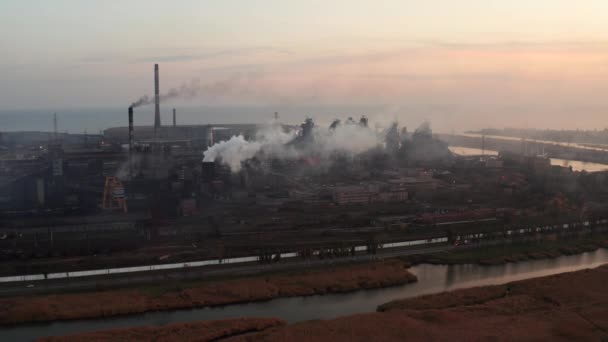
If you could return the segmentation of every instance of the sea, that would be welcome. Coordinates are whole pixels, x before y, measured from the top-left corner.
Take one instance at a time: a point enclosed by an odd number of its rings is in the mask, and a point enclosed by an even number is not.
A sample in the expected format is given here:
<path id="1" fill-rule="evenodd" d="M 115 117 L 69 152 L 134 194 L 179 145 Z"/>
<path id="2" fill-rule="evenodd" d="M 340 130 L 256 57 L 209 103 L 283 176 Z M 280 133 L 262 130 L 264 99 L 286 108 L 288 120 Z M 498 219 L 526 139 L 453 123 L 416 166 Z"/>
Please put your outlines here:
<path id="1" fill-rule="evenodd" d="M 334 118 L 346 119 L 352 116 L 356 121 L 363 115 L 371 116 L 383 110 L 379 107 L 351 106 L 278 106 L 274 107 L 252 106 L 238 106 L 206 107 L 176 107 L 177 125 L 255 123 L 260 124 L 272 122 L 277 111 L 280 122 L 287 124 L 301 124 L 308 116 L 320 124 L 329 124 Z M 108 127 L 128 126 L 127 108 L 109 107 L 101 108 L 30 110 L 0 110 L 0 131 L 53 131 L 53 116 L 57 114 L 57 128 L 59 132 L 96 134 Z M 134 114 L 134 122 L 136 126 L 152 125 L 154 120 L 154 111 L 153 106 L 137 107 Z M 164 126 L 172 124 L 172 107 L 161 107 L 161 121 Z"/>

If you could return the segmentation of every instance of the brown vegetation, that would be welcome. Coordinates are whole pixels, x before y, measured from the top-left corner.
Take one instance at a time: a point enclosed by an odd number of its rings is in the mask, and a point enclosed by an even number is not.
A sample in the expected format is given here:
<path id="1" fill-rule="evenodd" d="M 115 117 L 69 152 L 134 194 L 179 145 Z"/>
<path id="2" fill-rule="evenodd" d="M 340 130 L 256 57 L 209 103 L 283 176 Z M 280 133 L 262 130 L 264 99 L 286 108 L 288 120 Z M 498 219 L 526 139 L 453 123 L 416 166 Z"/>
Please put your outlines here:
<path id="1" fill-rule="evenodd" d="M 528 340 L 595 341 L 608 339 L 608 292 L 605 285 L 608 280 L 608 265 L 592 270 L 586 270 L 527 280 L 504 285 L 475 288 L 392 302 L 379 307 L 382 312 L 355 315 L 326 321 L 310 321 L 271 329 L 255 334 L 235 337 L 228 340 L 235 341 L 367 341 L 373 340 L 392 341 L 474 340 L 513 341 Z"/>
<path id="2" fill-rule="evenodd" d="M 0 299 L 0 324 L 9 324 L 74 319 L 104 317 L 158 310 L 166 310 L 221 305 L 266 300 L 281 297 L 314 295 L 319 294 L 347 292 L 362 289 L 377 288 L 397 285 L 415 281 L 416 277 L 407 271 L 407 264 L 398 260 L 389 260 L 382 262 L 337 266 L 289 274 L 283 273 L 225 280 L 200 282 L 187 288 L 168 288 L 158 287 L 151 289 L 132 289 L 25 297 L 7 298 Z"/>
<path id="3" fill-rule="evenodd" d="M 494 299 L 501 298 L 505 296 L 508 290 L 506 285 L 497 285 L 495 286 L 490 286 L 462 289 L 449 292 L 422 296 L 409 299 L 392 301 L 379 306 L 378 311 L 383 312 L 395 310 L 399 309 L 404 310 L 422 310 L 441 309 L 466 305 L 471 305 L 484 303 Z"/>
<path id="4" fill-rule="evenodd" d="M 213 321 L 208 321 L 174 324 L 167 325 L 159 327 L 139 327 L 109 330 L 71 335 L 56 337 L 50 337 L 39 339 L 40 342 L 59 342 L 68 341 L 72 342 L 109 341 L 117 342 L 126 341 L 150 341 L 152 340 L 160 342 L 179 341 L 214 341 L 219 339 L 252 332 L 258 332 L 273 327 L 285 325 L 285 321 L 277 319 L 253 318 L 242 318 L 240 319 L 232 319 Z"/>

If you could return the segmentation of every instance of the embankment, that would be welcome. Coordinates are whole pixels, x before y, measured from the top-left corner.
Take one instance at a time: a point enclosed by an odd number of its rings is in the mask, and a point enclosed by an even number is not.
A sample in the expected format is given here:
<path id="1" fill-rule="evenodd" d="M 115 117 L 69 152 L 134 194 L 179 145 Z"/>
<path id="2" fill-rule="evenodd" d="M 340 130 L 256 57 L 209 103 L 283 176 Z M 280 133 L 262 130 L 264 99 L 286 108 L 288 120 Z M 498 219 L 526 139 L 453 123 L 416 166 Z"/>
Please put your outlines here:
<path id="1" fill-rule="evenodd" d="M 0 324 L 6 325 L 20 323 L 107 317 L 161 310 L 171 310 L 268 300 L 281 297 L 302 296 L 348 292 L 358 290 L 394 286 L 416 281 L 416 277 L 407 271 L 408 264 L 399 260 L 388 260 L 381 262 L 332 266 L 306 271 L 286 272 L 249 277 L 232 278 L 224 280 L 202 281 L 191 283 L 178 282 L 171 284 L 128 289 L 91 292 L 6 298 L 0 299 Z"/>
<path id="2" fill-rule="evenodd" d="M 380 340 L 384 341 L 475 340 L 511 341 L 528 340 L 570 341 L 575 340 L 596 341 L 608 339 L 608 292 L 605 285 L 608 280 L 608 265 L 598 268 L 521 281 L 503 285 L 474 288 L 391 302 L 380 306 L 377 313 L 354 315 L 326 321 L 309 321 L 282 327 L 272 328 L 259 333 L 227 339 L 233 341 L 361 341 Z"/>

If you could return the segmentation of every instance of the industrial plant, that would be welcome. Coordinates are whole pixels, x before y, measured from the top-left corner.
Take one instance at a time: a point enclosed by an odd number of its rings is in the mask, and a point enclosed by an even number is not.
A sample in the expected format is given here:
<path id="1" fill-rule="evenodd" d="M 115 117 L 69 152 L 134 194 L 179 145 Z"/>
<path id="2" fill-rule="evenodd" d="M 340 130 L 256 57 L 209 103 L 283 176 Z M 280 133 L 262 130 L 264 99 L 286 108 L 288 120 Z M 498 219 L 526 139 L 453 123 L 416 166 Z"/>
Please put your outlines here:
<path id="1" fill-rule="evenodd" d="M 72 342 L 111 341 L 283 342 L 458 341 L 608 341 L 608 126 L 604 120 L 608 107 L 607 1 L 33 1 L 1 0 L 0 9 L 0 341 Z"/>
<path id="2" fill-rule="evenodd" d="M 381 126 L 364 117 L 343 116 L 323 127 L 304 115 L 301 124 L 286 124 L 274 112 L 268 124 L 229 124 L 179 125 L 179 108 L 170 108 L 173 123 L 162 125 L 159 66 L 154 64 L 154 98 L 144 97 L 125 108 L 124 127 L 109 128 L 99 134 L 67 134 L 57 132 L 57 118 L 53 132 L 6 132 L 2 134 L 0 221 L 0 280 L 43 279 L 49 275 L 59 278 L 77 272 L 156 264 L 189 265 L 194 261 L 218 265 L 232 261 L 279 264 L 287 259 L 341 258 L 410 246 L 461 246 L 485 241 L 542 239 L 546 236 L 577 234 L 607 218 L 604 191 L 608 185 L 604 173 L 577 172 L 568 167 L 554 166 L 539 148 L 516 153 L 507 149 L 501 153 L 464 156 L 453 153 L 445 141 L 455 141 L 456 137 L 434 134 L 428 121 L 411 130 L 395 122 Z M 154 104 L 154 126 L 138 126 L 138 107 Z M 467 137 L 469 146 L 480 143 Z"/>

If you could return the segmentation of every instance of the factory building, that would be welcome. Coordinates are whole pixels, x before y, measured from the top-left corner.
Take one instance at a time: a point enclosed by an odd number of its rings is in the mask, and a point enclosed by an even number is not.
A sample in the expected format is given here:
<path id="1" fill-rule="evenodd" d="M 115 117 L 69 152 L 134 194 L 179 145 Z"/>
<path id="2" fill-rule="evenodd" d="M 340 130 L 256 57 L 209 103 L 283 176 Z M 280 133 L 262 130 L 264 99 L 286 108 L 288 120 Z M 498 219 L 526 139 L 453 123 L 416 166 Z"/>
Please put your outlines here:
<path id="1" fill-rule="evenodd" d="M 352 186 L 342 186 L 334 188 L 333 193 L 333 199 L 338 205 L 361 204 L 370 204 L 376 201 L 378 191 L 372 187 L 368 186 L 362 186 L 354 185 Z"/>
<path id="2" fill-rule="evenodd" d="M 339 186 L 334 188 L 331 196 L 336 204 L 341 205 L 361 204 L 363 205 L 376 203 L 399 202 L 404 202 L 408 200 L 408 192 L 405 186 L 401 184 L 382 183 L 378 182 L 373 184 L 361 185 Z"/>
<path id="3" fill-rule="evenodd" d="M 399 183 L 393 184 L 389 184 L 381 188 L 381 190 L 378 195 L 378 202 L 404 202 L 409 199 L 409 195 L 406 185 Z"/>

